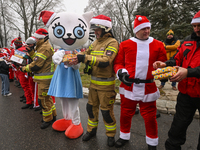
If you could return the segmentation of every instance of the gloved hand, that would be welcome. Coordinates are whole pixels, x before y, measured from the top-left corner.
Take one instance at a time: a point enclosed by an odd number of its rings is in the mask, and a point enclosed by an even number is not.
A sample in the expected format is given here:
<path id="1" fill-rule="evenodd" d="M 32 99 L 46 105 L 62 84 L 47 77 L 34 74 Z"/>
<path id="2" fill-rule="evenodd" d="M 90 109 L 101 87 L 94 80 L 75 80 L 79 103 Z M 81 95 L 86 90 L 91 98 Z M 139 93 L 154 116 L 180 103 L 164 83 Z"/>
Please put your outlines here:
<path id="1" fill-rule="evenodd" d="M 55 52 L 53 56 L 52 57 L 54 64 L 59 65 L 61 63 L 64 56 L 65 55 L 65 51 L 64 50 L 60 50 L 56 52 Z"/>
<path id="2" fill-rule="evenodd" d="M 126 79 L 128 79 L 130 75 L 126 72 L 122 72 L 122 70 L 121 68 L 118 72 L 118 76 L 120 81 L 124 83 L 125 85 L 130 86 L 132 85 L 132 82 L 127 81 Z"/>

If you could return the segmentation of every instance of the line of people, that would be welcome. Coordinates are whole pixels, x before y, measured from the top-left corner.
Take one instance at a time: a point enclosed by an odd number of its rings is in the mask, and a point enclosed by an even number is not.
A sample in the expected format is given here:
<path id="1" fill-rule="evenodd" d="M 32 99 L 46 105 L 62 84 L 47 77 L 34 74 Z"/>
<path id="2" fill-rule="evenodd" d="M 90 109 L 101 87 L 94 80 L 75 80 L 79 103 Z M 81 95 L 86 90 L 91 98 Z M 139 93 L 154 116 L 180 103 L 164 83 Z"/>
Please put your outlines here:
<path id="1" fill-rule="evenodd" d="M 178 51 L 168 60 L 166 53 L 167 45 L 149 36 L 151 28 L 151 23 L 145 16 L 137 15 L 134 21 L 133 30 L 136 36 L 124 41 L 119 44 L 112 33 L 112 25 L 111 20 L 108 16 L 100 15 L 93 17 L 90 21 L 91 29 L 95 31 L 96 39 L 85 52 L 79 52 L 76 57 L 71 58 L 68 65 L 76 65 L 80 63 L 86 64 L 85 73 L 91 74 L 91 81 L 89 91 L 88 102 L 86 108 L 88 115 L 87 131 L 82 138 L 83 141 L 88 141 L 97 134 L 99 107 L 102 114 L 108 140 L 107 145 L 111 147 L 114 146 L 117 148 L 123 147 L 130 139 L 131 135 L 130 131 L 132 119 L 135 113 L 137 104 L 139 104 L 141 115 L 144 119 L 146 134 L 146 141 L 149 150 L 156 150 L 158 143 L 158 128 L 156 118 L 157 109 L 156 108 L 156 100 L 160 97 L 160 93 L 153 79 L 152 71 L 158 68 L 169 66 L 176 66 L 178 70 L 177 74 L 169 79 L 172 82 L 179 82 L 178 88 L 180 92 L 177 98 L 176 113 L 168 134 L 169 138 L 167 139 L 165 144 L 166 150 L 181 150 L 181 145 L 185 144 L 187 128 L 192 121 L 196 109 L 200 110 L 199 91 L 199 81 L 200 73 L 199 69 L 200 37 L 200 10 L 194 17 L 191 22 L 194 32 L 184 40 L 182 45 L 178 47 Z M 25 66 L 19 66 L 20 72 L 18 75 L 20 81 L 22 74 L 25 75 L 25 72 L 34 72 L 34 80 L 38 85 L 38 102 L 42 110 L 43 118 L 42 129 L 47 128 L 52 122 L 56 120 L 56 109 L 51 97 L 48 93 L 49 86 L 55 69 L 52 59 L 54 53 L 47 37 L 48 32 L 44 29 L 38 29 L 33 36 L 36 41 L 34 49 L 28 42 L 23 51 L 27 51 L 30 57 L 32 62 L 28 62 Z M 116 95 L 115 88 L 115 74 L 121 82 L 119 89 L 121 100 L 120 127 L 120 138 L 115 142 L 116 126 L 116 121 L 113 110 Z M 200 138 L 197 149 L 200 150 Z M 20 82 L 23 89 L 24 84 Z M 168 35 L 172 35 L 172 30 Z M 61 30 L 56 33 L 60 34 Z"/>

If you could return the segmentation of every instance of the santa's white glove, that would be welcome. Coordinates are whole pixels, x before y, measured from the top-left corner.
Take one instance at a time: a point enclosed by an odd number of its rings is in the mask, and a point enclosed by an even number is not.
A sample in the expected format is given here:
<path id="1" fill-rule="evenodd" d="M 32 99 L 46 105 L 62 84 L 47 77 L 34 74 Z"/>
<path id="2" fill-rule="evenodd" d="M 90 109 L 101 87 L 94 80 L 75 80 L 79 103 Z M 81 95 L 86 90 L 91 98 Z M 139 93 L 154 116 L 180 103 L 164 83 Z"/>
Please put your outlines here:
<path id="1" fill-rule="evenodd" d="M 55 52 L 53 56 L 52 57 L 54 64 L 59 65 L 61 63 L 64 56 L 65 55 L 65 51 L 64 50 L 60 50 L 56 52 Z"/>

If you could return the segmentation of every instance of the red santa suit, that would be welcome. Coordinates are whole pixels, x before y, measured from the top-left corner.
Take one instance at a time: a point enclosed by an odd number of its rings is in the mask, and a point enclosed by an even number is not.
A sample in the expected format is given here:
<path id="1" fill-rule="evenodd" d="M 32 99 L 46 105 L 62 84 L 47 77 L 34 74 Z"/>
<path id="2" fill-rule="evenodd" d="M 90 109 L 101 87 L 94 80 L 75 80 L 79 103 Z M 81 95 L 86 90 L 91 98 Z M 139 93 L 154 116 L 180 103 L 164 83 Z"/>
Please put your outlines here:
<path id="1" fill-rule="evenodd" d="M 156 86 L 155 82 L 149 83 L 134 83 L 130 86 L 126 85 L 122 82 L 119 88 L 119 92 L 121 97 L 121 105 L 120 128 L 120 138 L 126 140 L 130 140 L 130 135 L 131 121 L 132 117 L 135 113 L 137 103 L 139 103 L 140 108 L 140 112 L 145 121 L 146 135 L 146 144 L 155 146 L 158 145 L 158 137 L 156 115 L 156 100 L 159 98 L 160 94 Z M 118 54 L 115 59 L 114 65 L 114 69 L 117 75 L 120 68 L 122 72 L 126 72 L 130 75 L 129 78 L 134 79 L 138 78 L 141 80 L 153 80 L 152 72 L 153 70 L 153 63 L 158 60 L 163 61 L 167 61 L 166 52 L 162 42 L 150 37 L 146 40 L 140 40 L 134 37 L 120 43 L 120 48 Z"/>

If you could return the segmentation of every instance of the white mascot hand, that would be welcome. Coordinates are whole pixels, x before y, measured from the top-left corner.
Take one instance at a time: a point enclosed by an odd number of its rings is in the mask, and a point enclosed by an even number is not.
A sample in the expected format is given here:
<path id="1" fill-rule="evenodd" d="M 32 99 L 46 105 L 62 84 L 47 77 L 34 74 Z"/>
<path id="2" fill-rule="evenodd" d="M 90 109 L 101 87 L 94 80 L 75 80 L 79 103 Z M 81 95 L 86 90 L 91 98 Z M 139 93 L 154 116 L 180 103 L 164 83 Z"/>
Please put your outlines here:
<path id="1" fill-rule="evenodd" d="M 65 55 L 65 51 L 64 50 L 60 50 L 56 52 L 55 52 L 53 56 L 52 57 L 54 64 L 59 65 L 61 63 L 64 56 Z"/>

